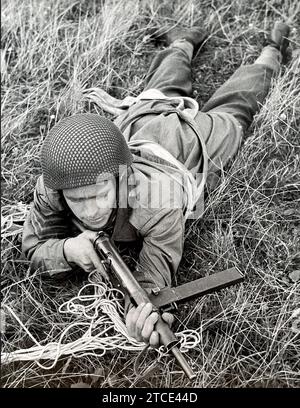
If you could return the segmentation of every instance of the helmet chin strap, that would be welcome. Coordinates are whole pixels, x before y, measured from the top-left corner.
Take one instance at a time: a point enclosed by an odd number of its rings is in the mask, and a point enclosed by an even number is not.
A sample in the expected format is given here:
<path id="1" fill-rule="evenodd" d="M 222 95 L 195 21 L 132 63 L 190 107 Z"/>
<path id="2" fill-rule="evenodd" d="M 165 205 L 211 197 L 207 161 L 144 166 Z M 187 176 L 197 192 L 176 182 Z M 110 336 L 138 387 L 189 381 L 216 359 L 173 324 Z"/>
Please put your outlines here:
<path id="1" fill-rule="evenodd" d="M 108 221 L 105 226 L 101 227 L 106 230 L 111 227 L 113 227 L 117 212 L 119 208 L 119 191 L 118 187 L 119 183 L 119 178 L 120 177 L 116 176 L 116 206 L 112 208 L 112 211 L 108 220 Z"/>

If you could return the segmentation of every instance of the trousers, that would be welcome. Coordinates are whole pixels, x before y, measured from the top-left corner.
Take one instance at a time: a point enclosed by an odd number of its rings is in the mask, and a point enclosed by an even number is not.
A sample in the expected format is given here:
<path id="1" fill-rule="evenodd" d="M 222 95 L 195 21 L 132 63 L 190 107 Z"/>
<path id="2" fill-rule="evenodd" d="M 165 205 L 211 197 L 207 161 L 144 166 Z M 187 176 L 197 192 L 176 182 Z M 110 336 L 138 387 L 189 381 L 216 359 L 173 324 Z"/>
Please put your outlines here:
<path id="1" fill-rule="evenodd" d="M 268 94 L 273 78 L 280 70 L 281 54 L 275 47 L 267 46 L 262 50 L 261 54 L 253 64 L 241 65 L 236 71 L 210 98 L 196 116 L 195 120 L 200 128 L 209 126 L 205 117 L 210 115 L 210 129 L 203 129 L 204 140 L 211 163 L 210 174 L 214 173 L 218 164 L 222 162 L 222 168 L 235 156 L 241 144 L 241 137 L 249 126 Z M 185 40 L 177 40 L 170 47 L 158 52 L 152 62 L 146 77 L 144 90 L 156 88 L 168 96 L 192 97 L 192 71 L 191 64 L 193 52 L 193 45 Z M 231 131 L 226 125 L 226 131 L 223 123 L 219 119 L 217 114 L 222 112 L 228 114 L 225 118 L 232 118 Z M 237 124 L 244 131 L 235 131 Z"/>

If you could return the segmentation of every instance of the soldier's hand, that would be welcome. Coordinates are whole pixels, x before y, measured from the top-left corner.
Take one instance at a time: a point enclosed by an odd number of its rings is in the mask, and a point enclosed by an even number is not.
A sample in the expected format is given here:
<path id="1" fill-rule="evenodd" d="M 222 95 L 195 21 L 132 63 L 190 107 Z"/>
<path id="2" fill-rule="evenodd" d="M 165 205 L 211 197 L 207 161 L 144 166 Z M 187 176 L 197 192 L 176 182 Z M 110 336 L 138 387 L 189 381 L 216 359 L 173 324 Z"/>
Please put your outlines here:
<path id="1" fill-rule="evenodd" d="M 97 236 L 97 232 L 86 230 L 75 238 L 71 238 L 67 239 L 64 243 L 64 253 L 66 260 L 70 263 L 74 263 L 80 267 L 86 272 L 88 273 L 96 269 L 104 278 L 109 279 L 107 274 L 93 246 L 93 242 Z"/>
<path id="2" fill-rule="evenodd" d="M 135 338 L 136 340 L 141 341 L 148 343 L 153 347 L 159 347 L 159 334 L 155 330 L 155 325 L 158 319 L 158 312 L 152 312 L 153 305 L 150 303 L 143 303 L 136 307 L 132 307 L 129 311 L 126 317 L 126 325 L 129 335 Z M 170 326 L 173 324 L 174 318 L 173 314 L 167 313 L 162 313 L 162 319 Z"/>

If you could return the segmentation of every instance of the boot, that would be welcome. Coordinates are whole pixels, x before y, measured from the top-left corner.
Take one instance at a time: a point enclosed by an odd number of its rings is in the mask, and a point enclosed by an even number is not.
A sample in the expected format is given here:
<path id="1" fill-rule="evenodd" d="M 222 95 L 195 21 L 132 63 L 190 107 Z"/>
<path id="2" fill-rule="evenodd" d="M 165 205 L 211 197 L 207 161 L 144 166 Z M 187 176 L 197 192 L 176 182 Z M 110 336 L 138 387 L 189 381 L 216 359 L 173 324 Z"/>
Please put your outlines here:
<path id="1" fill-rule="evenodd" d="M 156 39 L 161 42 L 167 46 L 169 46 L 176 40 L 183 39 L 190 42 L 194 47 L 193 57 L 195 57 L 202 45 L 207 38 L 207 34 L 202 28 L 198 27 L 194 27 L 190 29 L 179 27 L 175 27 L 161 34 L 156 32 Z"/>
<path id="2" fill-rule="evenodd" d="M 290 31 L 290 27 L 286 24 L 282 22 L 276 22 L 271 32 L 270 38 L 269 40 L 269 44 L 277 49 L 281 52 L 283 60 L 283 62 L 286 62 L 288 58 L 289 39 L 288 39 Z"/>

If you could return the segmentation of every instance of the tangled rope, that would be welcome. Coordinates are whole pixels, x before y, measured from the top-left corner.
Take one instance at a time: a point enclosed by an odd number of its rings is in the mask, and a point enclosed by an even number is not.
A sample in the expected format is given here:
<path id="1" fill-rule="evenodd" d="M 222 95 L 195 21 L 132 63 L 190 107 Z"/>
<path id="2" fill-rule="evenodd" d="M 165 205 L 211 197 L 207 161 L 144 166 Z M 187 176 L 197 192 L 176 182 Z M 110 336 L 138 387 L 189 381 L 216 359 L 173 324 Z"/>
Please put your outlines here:
<path id="1" fill-rule="evenodd" d="M 4 364 L 16 361 L 35 361 L 37 365 L 46 370 L 50 370 L 54 367 L 61 356 L 71 355 L 75 357 L 80 357 L 91 355 L 103 356 L 107 351 L 117 349 L 131 351 L 141 351 L 145 347 L 145 343 L 139 342 L 129 336 L 123 320 L 124 312 L 121 302 L 123 295 L 119 290 L 114 288 L 108 283 L 103 282 L 100 274 L 95 271 L 89 274 L 89 283 L 80 289 L 77 295 L 71 299 L 63 303 L 59 308 L 59 313 L 72 315 L 74 321 L 64 329 L 57 340 L 43 345 L 36 339 L 12 309 L 8 305 L 2 304 L 6 309 L 18 322 L 23 329 L 35 344 L 35 346 L 29 348 L 1 354 L 1 363 Z M 197 331 L 189 330 L 185 330 L 176 334 L 180 341 L 180 348 L 182 352 L 186 352 L 190 349 L 195 347 L 200 341 L 200 336 Z M 81 337 L 73 341 L 64 342 L 67 338 L 71 331 L 80 333 L 84 331 Z M 39 360 L 51 360 L 52 364 L 44 364 Z"/>

